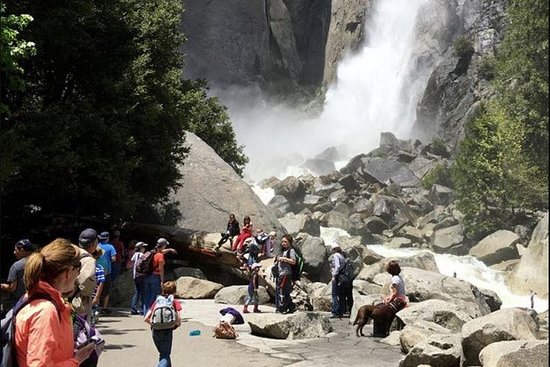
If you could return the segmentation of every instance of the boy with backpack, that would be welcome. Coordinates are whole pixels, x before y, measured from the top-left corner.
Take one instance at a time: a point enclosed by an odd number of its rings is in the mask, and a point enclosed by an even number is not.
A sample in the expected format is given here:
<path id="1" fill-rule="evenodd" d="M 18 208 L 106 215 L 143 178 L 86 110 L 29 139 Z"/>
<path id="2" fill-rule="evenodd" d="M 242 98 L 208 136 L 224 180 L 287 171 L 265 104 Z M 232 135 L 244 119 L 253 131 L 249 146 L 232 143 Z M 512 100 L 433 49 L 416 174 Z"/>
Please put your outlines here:
<path id="1" fill-rule="evenodd" d="M 162 284 L 162 295 L 158 296 L 145 316 L 145 322 L 151 325 L 153 341 L 159 353 L 159 360 L 158 367 L 163 366 L 171 366 L 171 361 L 170 357 L 172 346 L 173 334 L 173 330 L 181 325 L 181 318 L 179 314 L 181 310 L 181 303 L 173 297 L 176 292 L 176 283 L 172 281 L 167 281 Z"/>

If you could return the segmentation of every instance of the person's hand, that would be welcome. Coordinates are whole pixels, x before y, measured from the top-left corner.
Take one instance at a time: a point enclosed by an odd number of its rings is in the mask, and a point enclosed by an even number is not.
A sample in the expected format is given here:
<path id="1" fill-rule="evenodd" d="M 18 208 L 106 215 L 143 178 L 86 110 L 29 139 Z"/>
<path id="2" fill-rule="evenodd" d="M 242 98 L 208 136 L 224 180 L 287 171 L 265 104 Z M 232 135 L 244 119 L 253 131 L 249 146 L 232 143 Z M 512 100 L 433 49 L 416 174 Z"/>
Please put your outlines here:
<path id="1" fill-rule="evenodd" d="M 87 359 L 91 354 L 94 350 L 95 344 L 93 341 L 83 347 L 75 350 L 74 357 L 79 363 L 80 363 Z"/>
<path id="2" fill-rule="evenodd" d="M 94 298 L 92 301 L 92 305 L 97 305 L 99 304 L 99 300 L 98 298 Z"/>

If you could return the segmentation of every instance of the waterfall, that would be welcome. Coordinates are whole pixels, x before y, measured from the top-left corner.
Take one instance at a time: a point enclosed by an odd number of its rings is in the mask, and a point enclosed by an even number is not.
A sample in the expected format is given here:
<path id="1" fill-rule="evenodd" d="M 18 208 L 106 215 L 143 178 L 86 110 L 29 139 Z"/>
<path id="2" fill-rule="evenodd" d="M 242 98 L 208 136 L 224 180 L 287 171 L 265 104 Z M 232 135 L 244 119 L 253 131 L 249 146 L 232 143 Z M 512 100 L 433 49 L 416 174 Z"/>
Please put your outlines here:
<path id="1" fill-rule="evenodd" d="M 420 95 L 427 83 L 427 73 L 418 73 L 410 67 L 415 64 L 413 49 L 415 42 L 415 22 L 420 6 L 428 0 L 378 0 L 375 10 L 366 18 L 365 43 L 356 54 L 346 56 L 337 67 L 337 79 L 327 91 L 324 108 L 319 117 L 311 118 L 304 113 L 282 105 L 272 105 L 263 100 L 259 90 L 232 88 L 217 92 L 223 103 L 227 105 L 229 115 L 233 122 L 239 144 L 245 145 L 245 152 L 251 159 L 244 173 L 254 182 L 273 175 L 282 178 L 288 175 L 299 175 L 306 172 L 300 166 L 305 159 L 312 158 L 330 146 L 339 147 L 347 153 L 345 160 L 378 147 L 381 132 L 390 131 L 400 138 L 407 138 L 415 118 L 415 110 Z"/>

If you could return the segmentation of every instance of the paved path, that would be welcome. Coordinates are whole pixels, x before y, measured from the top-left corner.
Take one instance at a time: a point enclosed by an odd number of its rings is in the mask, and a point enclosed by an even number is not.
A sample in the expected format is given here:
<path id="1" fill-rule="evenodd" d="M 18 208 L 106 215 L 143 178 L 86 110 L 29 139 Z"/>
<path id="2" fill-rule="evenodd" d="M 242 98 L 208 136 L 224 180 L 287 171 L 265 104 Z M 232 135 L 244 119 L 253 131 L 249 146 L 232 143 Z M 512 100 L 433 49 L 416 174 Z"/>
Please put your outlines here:
<path id="1" fill-rule="evenodd" d="M 212 337 L 212 328 L 219 320 L 219 310 L 224 307 L 231 306 L 239 309 L 243 306 L 215 304 L 213 300 L 182 300 L 184 321 L 181 327 L 175 331 L 172 353 L 172 366 L 213 366 L 228 367 L 248 365 L 259 367 L 293 366 L 298 367 L 350 366 L 377 367 L 396 367 L 403 355 L 397 347 L 378 342 L 376 338 L 365 337 L 357 338 L 355 332 L 348 319 L 332 320 L 334 332 L 323 338 L 298 341 L 278 340 L 251 336 L 248 324 L 235 326 L 239 336 L 237 340 L 223 340 Z M 127 310 L 117 309 L 109 316 L 101 316 L 98 328 L 106 340 L 106 346 L 100 360 L 99 367 L 142 367 L 156 366 L 158 355 L 151 338 L 151 333 L 141 316 L 132 316 Z M 189 331 L 196 329 L 201 331 L 201 336 L 189 336 Z M 260 307 L 264 312 L 274 312 L 273 308 L 265 305 Z M 373 329 L 367 325 L 364 330 L 367 335 Z M 245 315 L 245 319 L 256 315 Z"/>

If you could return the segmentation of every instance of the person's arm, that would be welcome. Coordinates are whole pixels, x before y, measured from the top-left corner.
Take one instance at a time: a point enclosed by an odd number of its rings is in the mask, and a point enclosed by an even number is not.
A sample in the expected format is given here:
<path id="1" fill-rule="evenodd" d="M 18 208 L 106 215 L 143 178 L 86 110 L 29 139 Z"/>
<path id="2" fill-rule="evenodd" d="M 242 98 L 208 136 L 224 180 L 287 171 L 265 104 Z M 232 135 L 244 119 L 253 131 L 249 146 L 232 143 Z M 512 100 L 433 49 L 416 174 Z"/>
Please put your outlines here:
<path id="1" fill-rule="evenodd" d="M 151 320 L 152 313 L 154 309 L 156 302 L 154 302 L 149 309 L 146 314 L 145 317 L 144 321 L 149 324 L 151 324 Z"/>
<path id="2" fill-rule="evenodd" d="M 174 305 L 176 312 L 176 324 L 175 328 L 177 328 L 181 325 L 182 321 L 180 313 L 182 308 L 181 307 L 181 302 L 180 304 L 179 300 L 174 300 Z"/>
<path id="3" fill-rule="evenodd" d="M 295 256 L 292 255 L 293 250 L 292 250 L 288 252 L 289 257 L 284 256 L 284 253 L 283 254 L 279 259 L 281 261 L 287 263 L 292 266 L 296 264 L 296 261 Z"/>
<path id="4" fill-rule="evenodd" d="M 394 284 L 392 284 L 390 290 L 390 294 L 389 296 L 385 298 L 384 302 L 387 303 L 391 302 L 392 301 L 397 297 L 398 293 L 397 286 Z"/>
<path id="5" fill-rule="evenodd" d="M 171 248 L 166 248 L 162 250 L 162 254 L 168 254 L 170 253 L 177 254 L 177 251 L 175 249 Z"/>
<path id="6" fill-rule="evenodd" d="M 96 294 L 92 302 L 93 305 L 99 304 L 99 300 L 100 300 L 102 292 L 104 287 L 104 283 L 102 282 L 101 284 L 100 282 L 97 288 Z"/>
<path id="7" fill-rule="evenodd" d="M 115 262 L 116 260 L 117 251 L 116 251 L 115 247 L 111 245 L 112 250 L 111 253 L 111 262 Z"/>
<path id="8" fill-rule="evenodd" d="M 161 284 L 164 283 L 164 268 L 165 262 L 163 258 L 160 262 L 159 260 L 158 266 L 160 279 Z"/>
<path id="9" fill-rule="evenodd" d="M 12 281 L 7 283 L 3 283 L 0 285 L 0 289 L 7 292 L 12 293 L 16 290 L 17 286 L 17 280 Z"/>

